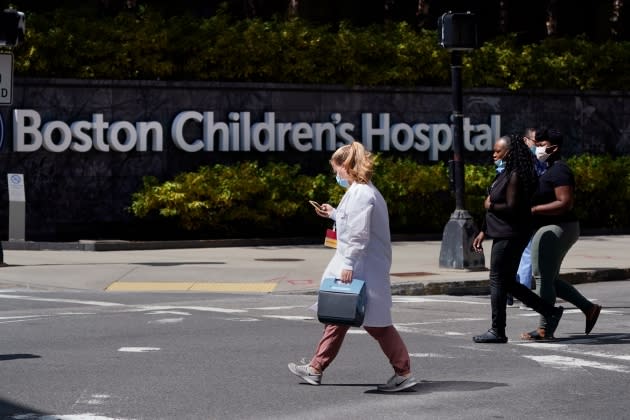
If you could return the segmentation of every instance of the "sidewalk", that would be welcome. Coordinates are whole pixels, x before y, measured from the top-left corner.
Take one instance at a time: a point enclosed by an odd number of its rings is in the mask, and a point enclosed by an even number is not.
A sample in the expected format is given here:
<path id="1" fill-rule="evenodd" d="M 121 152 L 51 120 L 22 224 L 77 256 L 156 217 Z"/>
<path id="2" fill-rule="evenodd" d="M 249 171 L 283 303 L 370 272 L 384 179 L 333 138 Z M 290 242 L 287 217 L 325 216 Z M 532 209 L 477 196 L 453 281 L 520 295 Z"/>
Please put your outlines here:
<path id="1" fill-rule="evenodd" d="M 218 246 L 211 243 L 150 243 L 151 249 L 138 249 L 143 244 L 118 241 L 86 242 L 58 244 L 4 242 L 4 258 L 7 266 L 0 268 L 0 288 L 64 289 L 122 291 L 162 291 L 252 293 L 316 293 L 322 271 L 334 251 L 321 245 L 252 246 Z M 393 293 L 405 295 L 448 294 L 488 294 L 488 270 L 475 271 L 439 268 L 440 241 L 420 241 L 415 242 L 394 242 L 391 275 Z M 620 280 L 630 278 L 630 235 L 582 236 L 565 258 L 561 272 L 562 277 L 573 284 Z M 491 241 L 484 241 L 485 263 L 489 265 Z M 111 249 L 106 252 L 90 251 L 81 249 Z"/>

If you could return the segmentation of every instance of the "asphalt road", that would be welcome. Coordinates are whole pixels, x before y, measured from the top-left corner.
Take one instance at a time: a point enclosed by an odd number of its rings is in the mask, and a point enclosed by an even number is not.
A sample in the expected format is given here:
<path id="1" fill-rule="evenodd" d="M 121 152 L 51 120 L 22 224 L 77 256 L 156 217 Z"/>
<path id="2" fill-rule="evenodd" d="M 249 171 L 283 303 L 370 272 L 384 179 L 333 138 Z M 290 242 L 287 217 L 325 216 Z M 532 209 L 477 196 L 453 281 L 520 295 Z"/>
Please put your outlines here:
<path id="1" fill-rule="evenodd" d="M 520 333 L 536 326 L 536 315 L 517 306 L 508 309 L 508 344 L 473 344 L 471 337 L 489 327 L 490 308 L 488 296 L 395 296 L 394 319 L 412 355 L 413 370 L 420 383 L 410 392 L 391 394 L 376 393 L 375 386 L 390 377 L 391 369 L 375 342 L 360 329 L 352 329 L 337 360 L 325 373 L 321 387 L 308 386 L 287 371 L 286 363 L 310 356 L 323 328 L 306 308 L 316 298 L 311 295 L 235 295 L 225 294 L 66 292 L 18 289 L 0 290 L 0 417 L 7 419 L 68 420 L 91 419 L 536 419 L 628 419 L 627 393 L 630 367 L 630 280 L 579 285 L 584 294 L 605 306 L 592 335 L 584 336 L 584 316 L 576 310 L 566 311 L 559 328 L 557 342 L 529 344 L 518 339 Z"/>

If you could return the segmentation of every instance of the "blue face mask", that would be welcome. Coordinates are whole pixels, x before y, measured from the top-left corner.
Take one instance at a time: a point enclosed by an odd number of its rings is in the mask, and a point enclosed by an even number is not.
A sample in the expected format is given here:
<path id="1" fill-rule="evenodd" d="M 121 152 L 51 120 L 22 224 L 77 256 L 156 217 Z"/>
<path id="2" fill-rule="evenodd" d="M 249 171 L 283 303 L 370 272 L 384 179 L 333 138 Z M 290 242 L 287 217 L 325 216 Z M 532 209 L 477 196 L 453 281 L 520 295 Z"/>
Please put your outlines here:
<path id="1" fill-rule="evenodd" d="M 530 147 L 530 150 L 533 155 L 536 155 L 536 146 L 534 145 Z"/>
<path id="2" fill-rule="evenodd" d="M 498 173 L 502 173 L 505 169 L 506 164 L 504 163 L 506 162 L 501 159 L 499 159 L 494 162 L 496 166 L 496 172 Z"/>
<path id="3" fill-rule="evenodd" d="M 348 181 L 347 180 L 342 178 L 337 174 L 336 176 L 336 180 L 338 184 L 342 187 L 346 189 L 349 188 L 350 185 Z"/>

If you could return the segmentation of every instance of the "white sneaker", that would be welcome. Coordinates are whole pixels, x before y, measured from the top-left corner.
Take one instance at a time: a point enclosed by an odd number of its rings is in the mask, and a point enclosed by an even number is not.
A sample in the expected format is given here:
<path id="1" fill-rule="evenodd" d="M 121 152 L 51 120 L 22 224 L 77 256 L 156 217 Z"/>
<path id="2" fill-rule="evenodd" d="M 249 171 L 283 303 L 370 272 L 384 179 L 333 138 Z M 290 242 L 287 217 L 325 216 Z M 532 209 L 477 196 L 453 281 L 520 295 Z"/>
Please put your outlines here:
<path id="1" fill-rule="evenodd" d="M 308 383 L 312 385 L 320 385 L 321 381 L 322 374 L 315 373 L 311 367 L 307 364 L 303 365 L 298 365 L 294 363 L 289 363 L 288 367 L 291 372 L 297 376 L 298 376 Z"/>
<path id="2" fill-rule="evenodd" d="M 417 383 L 416 379 L 410 374 L 410 375 L 406 377 L 395 374 L 388 380 L 386 384 L 382 385 L 378 385 L 377 390 L 385 392 L 396 392 L 404 390 L 412 387 L 416 385 Z"/>

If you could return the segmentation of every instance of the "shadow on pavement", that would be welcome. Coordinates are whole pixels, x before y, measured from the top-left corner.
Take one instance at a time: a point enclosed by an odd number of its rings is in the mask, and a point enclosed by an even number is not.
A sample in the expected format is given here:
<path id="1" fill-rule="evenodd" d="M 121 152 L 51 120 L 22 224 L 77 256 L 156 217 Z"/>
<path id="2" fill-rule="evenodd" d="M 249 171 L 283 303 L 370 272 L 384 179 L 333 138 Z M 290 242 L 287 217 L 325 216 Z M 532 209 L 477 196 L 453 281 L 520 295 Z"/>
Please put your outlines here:
<path id="1" fill-rule="evenodd" d="M 504 387 L 510 385 L 506 383 L 490 382 L 464 381 L 433 381 L 423 380 L 410 389 L 399 392 L 389 393 L 376 390 L 369 390 L 364 393 L 369 394 L 408 395 L 409 393 L 424 394 L 428 394 L 438 392 L 467 392 L 488 390 L 497 387 Z"/>
<path id="2" fill-rule="evenodd" d="M 12 402 L 4 399 L 0 396 L 0 418 L 5 419 L 35 419 L 35 418 L 45 414 L 42 412 L 29 407 Z"/>
<path id="3" fill-rule="evenodd" d="M 41 356 L 33 354 L 0 354 L 0 361 L 5 361 L 21 359 L 26 359 L 41 358 Z"/>
<path id="4" fill-rule="evenodd" d="M 592 333 L 588 335 L 581 334 L 571 335 L 554 340 L 553 343 L 557 343 L 569 345 L 571 344 L 590 345 L 598 346 L 599 345 L 613 345 L 626 344 L 630 343 L 630 332 L 628 333 Z"/>
<path id="5" fill-rule="evenodd" d="M 35 264 L 22 265 L 14 264 L 9 267 L 32 267 L 55 266 L 97 266 L 102 265 L 106 266 L 121 265 L 135 265 L 158 266 L 169 266 L 192 265 L 223 265 L 227 262 L 219 261 L 195 261 L 191 262 L 183 261 L 179 261 L 175 262 L 124 262 L 110 263 L 106 262 L 82 263 L 63 263 L 55 264 L 57 263 Z"/>

